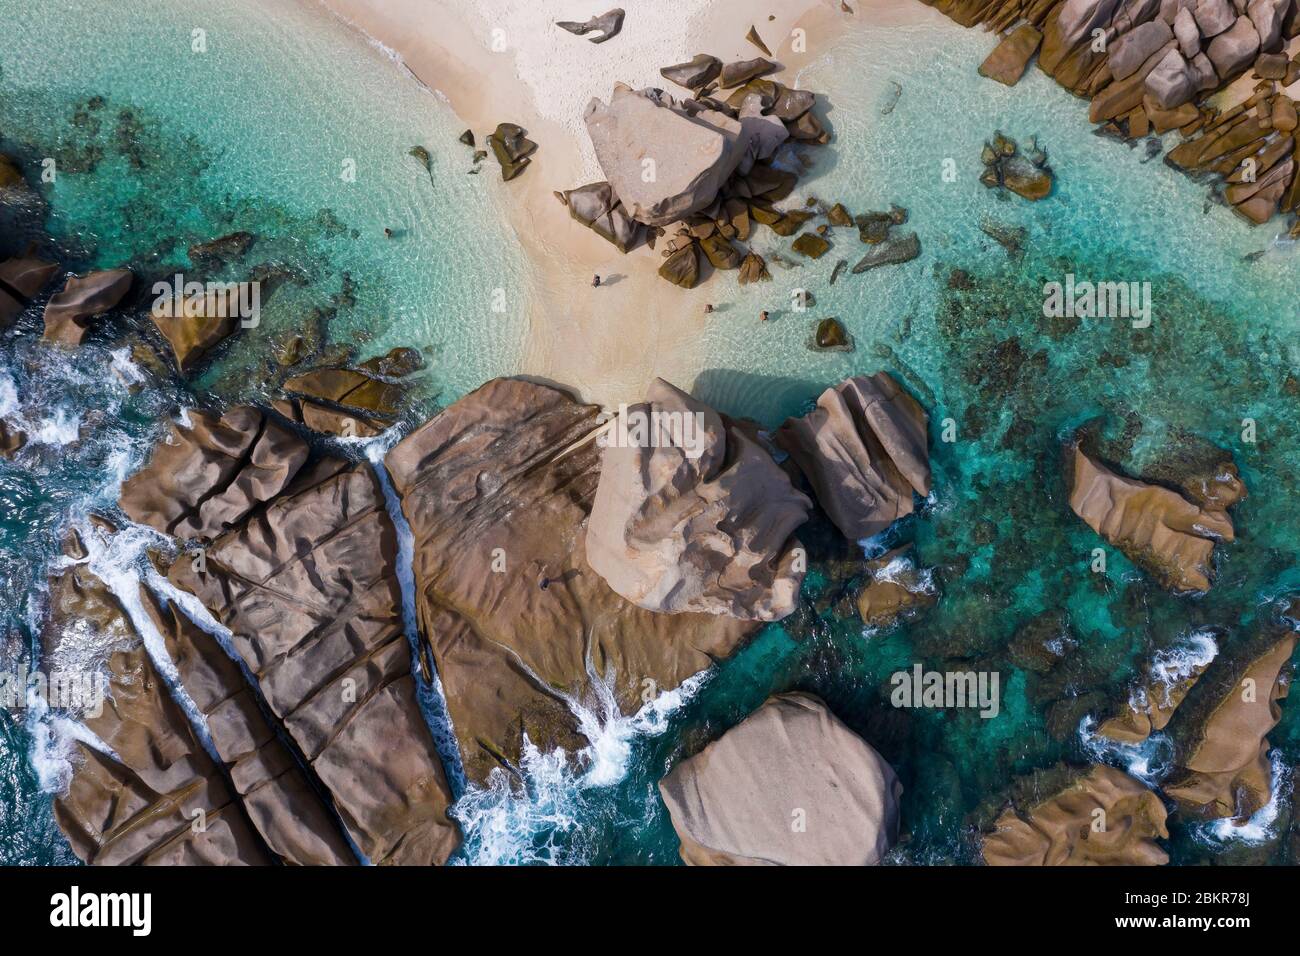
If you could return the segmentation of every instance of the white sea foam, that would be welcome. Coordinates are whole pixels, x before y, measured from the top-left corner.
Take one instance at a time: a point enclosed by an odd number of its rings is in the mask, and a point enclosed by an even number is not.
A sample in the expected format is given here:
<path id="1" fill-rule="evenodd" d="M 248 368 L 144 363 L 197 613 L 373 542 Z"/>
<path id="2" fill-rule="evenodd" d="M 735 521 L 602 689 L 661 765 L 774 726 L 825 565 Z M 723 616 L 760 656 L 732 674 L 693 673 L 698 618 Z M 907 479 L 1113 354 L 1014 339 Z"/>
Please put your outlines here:
<path id="1" fill-rule="evenodd" d="M 1270 752 L 1271 799 L 1250 817 L 1243 821 L 1232 818 L 1222 818 L 1205 824 L 1200 832 L 1211 841 L 1222 843 L 1238 842 L 1250 845 L 1258 845 L 1272 840 L 1277 834 L 1275 828 L 1284 801 L 1288 801 L 1292 790 L 1292 771 L 1287 765 L 1280 750 Z"/>
<path id="2" fill-rule="evenodd" d="M 504 769 L 493 770 L 485 786 L 470 786 L 450 811 L 465 835 L 465 861 L 474 864 L 579 864 L 586 861 L 586 848 L 562 839 L 578 827 L 588 803 L 598 792 L 622 782 L 628 776 L 636 738 L 657 736 L 667 731 L 670 717 L 692 698 L 712 673 L 706 670 L 686 680 L 676 690 L 663 692 L 630 717 L 621 714 L 615 701 L 612 680 L 592 680 L 595 700 L 590 705 L 565 699 L 590 744 L 573 756 L 560 748 L 544 754 L 525 736 L 517 778 Z"/>
<path id="3" fill-rule="evenodd" d="M 1095 762 L 1122 765 L 1128 773 L 1149 786 L 1156 786 L 1169 773 L 1172 754 L 1172 742 L 1162 733 L 1153 733 L 1145 740 L 1138 744 L 1121 743 L 1100 735 L 1096 732 L 1098 724 L 1094 716 L 1088 715 L 1081 720 L 1078 731 L 1080 743 L 1085 753 Z"/>

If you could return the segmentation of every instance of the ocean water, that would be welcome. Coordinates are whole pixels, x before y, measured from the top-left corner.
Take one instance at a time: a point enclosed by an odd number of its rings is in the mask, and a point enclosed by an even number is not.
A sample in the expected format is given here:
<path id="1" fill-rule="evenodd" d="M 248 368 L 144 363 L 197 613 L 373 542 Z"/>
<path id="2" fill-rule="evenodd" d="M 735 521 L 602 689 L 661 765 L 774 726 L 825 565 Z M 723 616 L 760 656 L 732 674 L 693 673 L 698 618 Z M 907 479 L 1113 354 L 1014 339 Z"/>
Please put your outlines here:
<path id="1" fill-rule="evenodd" d="M 688 385 L 725 411 L 774 425 L 800 411 L 825 387 L 855 373 L 889 369 L 930 409 L 935 492 L 914 516 L 865 546 L 838 546 L 823 528 L 805 534 L 820 559 L 806 585 L 807 607 L 652 709 L 624 719 L 607 708 L 579 714 L 592 746 L 576 758 L 530 751 L 523 794 L 504 785 L 462 789 L 454 812 L 467 835 L 456 863 L 677 863 L 675 836 L 654 785 L 676 763 L 751 713 L 771 693 L 799 689 L 821 695 L 896 767 L 904 785 L 904 840 L 894 862 L 970 862 L 979 811 L 1017 776 L 1062 760 L 1085 762 L 1098 754 L 1082 730 L 1163 652 L 1169 657 L 1203 651 L 1194 635 L 1212 633 L 1221 653 L 1250 632 L 1269 604 L 1296 586 L 1296 475 L 1300 473 L 1295 327 L 1300 271 L 1278 225 L 1250 228 L 1149 154 L 1093 135 L 1085 106 L 1033 70 L 1012 90 L 977 76 L 992 39 L 941 20 L 913 27 L 856 30 L 831 42 L 802 74 L 800 84 L 824 93 L 835 137 L 793 199 L 842 201 L 853 214 L 898 203 L 908 209 L 923 255 L 829 285 L 830 269 L 864 250 L 851 230 L 832 235 L 834 249 L 816 261 L 744 290 L 720 275 L 716 301 L 724 305 L 697 345 L 703 371 Z M 39 18 L 0 0 L 0 21 L 16 25 L 0 52 L 0 150 L 17 154 L 33 174 L 46 156 L 62 171 L 40 194 L 49 208 L 45 222 L 68 262 L 166 272 L 192 242 L 247 228 L 260 236 L 248 263 L 265 262 L 300 278 L 284 283 L 264 306 L 263 326 L 235 342 L 197 383 L 196 395 L 151 383 L 132 361 L 130 322 L 66 356 L 41 347 L 30 315 L 0 341 L 0 414 L 37 437 L 12 464 L 0 461 L 0 585 L 4 590 L 5 654 L 38 654 L 44 580 L 68 519 L 115 500 L 117 483 L 141 461 L 159 420 L 210 395 L 256 397 L 277 335 L 300 331 L 310 315 L 332 346 L 353 346 L 361 356 L 406 344 L 422 349 L 421 408 L 450 401 L 487 378 L 519 370 L 524 302 L 533 277 L 503 221 L 508 195 L 490 166 L 467 176 L 468 157 L 452 114 L 379 49 L 290 2 L 144 2 L 119 4 L 131 16 L 99 23 L 93 41 L 75 24 L 103 8 L 70 0 L 43 4 Z M 1172 598 L 1108 548 L 1109 573 L 1093 575 L 1086 565 L 1100 541 L 1069 511 L 1060 469 L 1061 442 L 1086 421 L 1103 420 L 1108 447 L 1137 473 L 1192 434 L 1233 452 L 1251 495 L 1233 511 L 1239 540 L 1220 549 L 1214 590 L 1199 598 Z M 51 818 L 30 723 L 0 717 L 0 863 L 70 860 Z M 870 634 L 840 605 L 842 572 L 864 553 L 910 541 L 942 597 L 914 620 Z M 1226 833 L 1173 822 L 1175 862 L 1280 861 L 1279 839 L 1290 824 L 1290 773 L 1300 755 L 1300 716 L 1285 708 L 1272 735 L 1279 798 L 1245 828 Z M 926 668 L 997 671 L 1001 676 L 1001 714 L 897 710 L 888 705 L 889 674 L 921 662 Z M 1151 328 L 1083 319 L 1075 325 L 1042 318 L 1043 285 L 1072 273 L 1085 280 L 1151 282 Z M 1047 149 L 1057 187 L 1046 201 L 999 197 L 979 184 L 979 150 L 996 129 Z M 851 354 L 811 352 L 805 345 L 817 318 L 836 315 L 855 337 Z M 1049 640 L 1067 653 L 1051 673 L 1036 673 L 1024 647 Z M 1107 752 L 1102 756 L 1159 778 L 1158 741 L 1147 755 Z M 980 224 L 1025 231 L 1020 255 L 1010 255 Z M 406 150 L 419 142 L 435 157 L 433 183 Z M 10 211 L 21 234 L 46 208 Z M 816 303 L 800 314 L 791 307 L 797 289 L 812 291 Z M 193 30 L 206 30 L 207 53 L 192 52 Z M 759 250 L 788 252 L 789 240 L 761 240 Z M 1242 419 L 1256 421 L 1257 442 L 1242 441 Z"/>

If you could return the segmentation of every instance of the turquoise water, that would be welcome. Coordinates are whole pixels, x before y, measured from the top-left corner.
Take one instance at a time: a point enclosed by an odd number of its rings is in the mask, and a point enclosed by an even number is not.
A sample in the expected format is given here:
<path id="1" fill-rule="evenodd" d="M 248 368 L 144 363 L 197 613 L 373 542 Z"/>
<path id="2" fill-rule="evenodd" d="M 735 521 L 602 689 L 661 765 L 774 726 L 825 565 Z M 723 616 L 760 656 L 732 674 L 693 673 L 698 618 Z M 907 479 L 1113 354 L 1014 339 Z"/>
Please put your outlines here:
<path id="1" fill-rule="evenodd" d="M 890 369 L 931 409 L 935 495 L 873 548 L 910 540 L 943 594 L 936 607 L 904 625 L 870 635 L 835 606 L 862 553 L 814 525 L 804 537 L 819 561 L 805 588 L 807 607 L 715 668 L 673 712 L 610 722 L 576 768 L 554 755 L 530 754 L 525 796 L 492 789 L 464 793 L 456 812 L 468 834 L 459 862 L 676 863 L 676 842 L 654 785 L 668 767 L 742 719 L 772 691 L 813 690 L 895 764 L 906 788 L 901 862 L 970 861 L 977 810 L 1018 775 L 1063 759 L 1084 760 L 1079 721 L 1118 699 L 1153 652 L 1204 626 L 1219 627 L 1222 647 L 1246 635 L 1265 604 L 1300 582 L 1295 569 L 1300 416 L 1294 379 L 1298 275 L 1290 246 L 1273 243 L 1279 226 L 1251 229 L 1206 199 L 1206 191 L 1145 153 L 1091 135 L 1084 105 L 1034 71 L 1010 91 L 973 73 L 992 40 L 948 24 L 856 32 L 842 38 L 803 74 L 802 85 L 825 92 L 836 140 L 797 193 L 845 203 L 853 213 L 904 205 L 924 249 L 919 260 L 828 283 L 835 260 L 862 255 L 857 236 L 841 229 L 827 257 L 740 292 L 718 276 L 720 311 L 698 344 L 703 370 L 692 390 L 723 410 L 776 424 L 844 375 Z M 49 230 L 69 263 L 168 273 L 191 243 L 242 228 L 260 235 L 249 260 L 294 272 L 264 306 L 263 325 L 223 353 L 190 395 L 155 386 L 131 389 L 130 329 L 100 334 L 69 359 L 37 346 L 33 316 L 0 341 L 0 411 L 41 439 L 0 470 L 0 570 L 8 653 L 36 653 L 43 581 L 68 517 L 113 500 L 117 480 L 142 459 L 161 415 L 207 397 L 260 395 L 274 338 L 321 321 L 329 344 L 369 355 L 399 344 L 423 349 L 422 408 L 451 400 L 491 376 L 518 371 L 530 274 L 503 219 L 504 189 L 490 176 L 468 176 L 454 116 L 380 51 L 296 4 L 136 2 L 81 44 L 77 27 L 99 4 L 51 2 L 33 19 L 16 0 L 0 0 L 0 20 L 15 26 L 0 53 L 0 149 L 20 156 L 30 176 L 52 155 L 63 172 L 43 188 Z M 1231 450 L 1251 492 L 1233 513 L 1239 540 L 1220 549 L 1217 584 L 1205 598 L 1176 599 L 1156 588 L 1111 548 L 1104 579 L 1085 566 L 1099 540 L 1068 511 L 1059 464 L 1061 439 L 1101 415 L 1112 455 L 1139 472 L 1182 430 Z M 51 820 L 23 727 L 0 717 L 0 862 L 40 863 L 70 858 Z M 1002 673 L 1002 715 L 895 710 L 887 704 L 888 675 L 913 663 Z M 1113 319 L 1054 324 L 1042 319 L 1043 284 L 1071 273 L 1096 281 L 1150 281 L 1155 321 L 1144 331 Z M 978 184 L 980 146 L 996 129 L 1047 148 L 1058 186 L 1043 203 L 1001 199 Z M 1170 848 L 1178 862 L 1276 858 L 1273 845 L 1218 847 L 1178 825 Z M 804 347 L 812 325 L 826 314 L 842 319 L 858 343 L 854 353 L 815 354 Z M 1060 635 L 1075 649 L 1050 673 L 1037 672 L 1025 645 Z M 1300 719 L 1293 705 L 1270 738 L 1289 767 L 1300 754 Z M 1022 256 L 1013 257 L 979 230 L 982 220 L 1026 230 Z M 406 153 L 417 142 L 433 154 L 436 186 Z M 796 287 L 811 289 L 817 304 L 802 316 L 786 307 Z M 1241 442 L 1242 418 L 1257 420 L 1259 441 Z M 192 29 L 206 29 L 207 53 L 190 52 Z M 894 81 L 903 88 L 893 112 L 881 115 Z M 490 310 L 495 288 L 507 289 L 505 313 Z M 356 160 L 356 182 L 339 178 L 345 159 Z M 954 421 L 956 441 L 942 441 L 943 420 Z M 744 319 L 767 306 L 772 322 Z"/>

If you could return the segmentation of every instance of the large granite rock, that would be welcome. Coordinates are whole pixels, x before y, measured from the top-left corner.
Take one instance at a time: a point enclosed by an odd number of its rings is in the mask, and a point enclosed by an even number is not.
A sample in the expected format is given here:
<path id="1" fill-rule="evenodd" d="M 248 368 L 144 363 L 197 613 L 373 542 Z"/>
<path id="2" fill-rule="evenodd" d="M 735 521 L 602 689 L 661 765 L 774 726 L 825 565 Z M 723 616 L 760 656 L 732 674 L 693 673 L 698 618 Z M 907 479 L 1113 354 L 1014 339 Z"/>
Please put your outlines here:
<path id="1" fill-rule="evenodd" d="M 1026 23 L 1021 25 L 1004 37 L 977 69 L 980 74 L 1009 86 L 1015 85 L 1023 75 L 1029 63 L 1042 41 L 1042 33 L 1032 24 Z"/>
<path id="2" fill-rule="evenodd" d="M 1208 40 L 1226 31 L 1236 22 L 1237 15 L 1230 0 L 1197 0 L 1191 11 L 1201 35 Z"/>
<path id="3" fill-rule="evenodd" d="M 793 531 L 806 520 L 810 502 L 792 487 L 788 477 L 751 433 L 659 378 L 648 387 L 646 402 L 622 408 L 611 432 L 606 433 L 601 473 L 588 528 L 587 552 L 592 567 L 613 590 L 640 607 L 668 613 L 695 611 L 753 620 L 778 620 L 793 612 L 806 563 Z"/>
<path id="4" fill-rule="evenodd" d="M 232 409 L 222 416 L 199 410 L 188 412 L 188 424 L 173 423 L 165 439 L 157 444 L 148 463 L 123 483 L 118 504 L 132 520 L 181 539 L 209 539 L 239 524 L 253 509 L 275 497 L 290 483 L 308 457 L 308 446 L 296 435 L 254 408 L 243 406 Z"/>
<path id="5" fill-rule="evenodd" d="M 1240 73 L 1253 63 L 1260 49 L 1260 37 L 1249 17 L 1238 17 L 1229 30 L 1215 37 L 1209 44 L 1206 52 L 1220 78 L 1229 79 Z"/>
<path id="6" fill-rule="evenodd" d="M 1174 770 L 1161 788 L 1189 814 L 1208 818 L 1247 818 L 1267 803 L 1273 792 L 1266 734 L 1281 720 L 1279 701 L 1288 695 L 1291 677 L 1291 659 L 1298 636 L 1292 630 L 1269 626 L 1257 634 L 1246 646 L 1221 655 L 1202 676 L 1170 720 L 1168 732 L 1175 745 Z"/>
<path id="7" fill-rule="evenodd" d="M 1154 840 L 1168 837 L 1165 807 L 1156 794 L 1125 773 L 1105 765 L 1096 765 L 1044 799 L 1038 787 L 1031 788 L 1023 803 L 1010 805 L 997 819 L 994 831 L 983 839 L 982 853 L 985 864 L 999 866 L 1125 865 L 1162 865 L 1168 862 L 1168 855 Z"/>
<path id="8" fill-rule="evenodd" d="M 1178 49 L 1170 49 L 1166 55 L 1147 76 L 1145 81 L 1147 93 L 1158 107 L 1163 110 L 1171 110 L 1190 102 L 1196 96 L 1199 86 L 1198 78 Z"/>
<path id="9" fill-rule="evenodd" d="M 871 376 L 857 376 L 821 393 L 815 410 L 801 418 L 789 418 L 777 433 L 776 442 L 789 453 L 809 481 L 820 505 L 840 531 L 853 540 L 870 538 L 913 510 L 913 494 L 928 495 L 931 489 L 927 442 L 928 417 L 923 408 L 884 371 Z"/>
<path id="10" fill-rule="evenodd" d="M 100 715 L 87 717 L 84 724 L 111 750 L 110 755 L 78 741 L 74 748 L 74 770 L 67 791 L 54 800 L 54 816 L 78 857 L 87 863 L 103 865 L 267 865 L 275 863 L 225 779 L 201 745 L 138 639 L 131 648 L 114 652 L 107 661 L 108 697 Z"/>
<path id="11" fill-rule="evenodd" d="M 173 583 L 195 595 L 231 633 L 231 641 L 272 714 L 281 722 L 330 796 L 353 843 L 373 864 L 442 864 L 459 843 L 458 831 L 447 816 L 450 791 L 428 727 L 417 704 L 396 568 L 397 534 L 384 506 L 382 488 L 370 467 L 327 457 L 305 467 L 273 500 L 203 548 L 202 562 L 182 553 L 168 572 Z"/>
<path id="12" fill-rule="evenodd" d="M 224 764 L 245 811 L 269 849 L 285 862 L 297 865 L 355 865 L 357 861 L 330 812 L 317 795 L 293 753 L 281 741 L 234 660 L 221 648 L 216 639 L 197 626 L 174 605 L 163 601 L 147 588 L 141 588 L 141 603 L 161 637 L 186 691 L 203 716 L 213 747 Z"/>
<path id="13" fill-rule="evenodd" d="M 433 652 L 468 778 L 482 782 L 493 768 L 520 761 L 525 736 L 544 752 L 562 746 L 573 752 L 585 745 L 573 707 L 585 708 L 600 719 L 637 712 L 648 701 L 730 654 L 757 625 L 711 614 L 653 614 L 618 596 L 588 564 L 586 524 L 600 475 L 600 451 L 595 442 L 599 411 L 545 385 L 498 378 L 458 401 L 398 444 L 385 460 L 414 536 L 414 574 L 419 625 Z"/>
<path id="14" fill-rule="evenodd" d="M 1139 69 L 1144 62 L 1173 39 L 1174 33 L 1170 26 L 1161 20 L 1154 20 L 1139 25 L 1129 32 L 1115 39 L 1109 47 L 1107 64 L 1114 79 L 1121 80 L 1130 76 Z"/>
<path id="15" fill-rule="evenodd" d="M 617 83 L 608 104 L 594 98 L 587 107 L 585 121 L 596 155 L 609 183 L 633 219 L 651 226 L 665 226 L 710 206 L 745 155 L 748 144 L 739 121 L 713 109 L 690 114 L 676 106 L 667 95 L 635 90 Z"/>
<path id="16" fill-rule="evenodd" d="M 891 766 L 865 741 L 834 716 L 820 699 L 807 694 L 794 693 L 770 697 L 760 708 L 698 754 L 678 764 L 658 785 L 681 842 L 680 857 L 691 865 L 875 865 L 897 839 L 902 788 Z"/>
<path id="17" fill-rule="evenodd" d="M 1075 444 L 1072 452 L 1070 506 L 1090 527 L 1169 589 L 1179 592 L 1209 590 L 1215 540 L 1233 541 L 1233 525 L 1226 511 L 1199 507 L 1168 488 L 1144 483 L 1114 473 Z"/>
<path id="18" fill-rule="evenodd" d="M 132 273 L 124 268 L 89 273 L 84 276 L 73 276 L 68 279 L 63 289 L 48 300 L 44 313 L 44 341 L 72 346 L 80 344 L 88 330 L 92 319 L 118 305 L 128 292 L 133 279 Z"/>
<path id="19" fill-rule="evenodd" d="M 1247 14 L 1259 38 L 1260 49 L 1269 53 L 1277 51 L 1281 46 L 1283 23 L 1293 0 L 1250 0 L 1247 9 Z"/>
<path id="20" fill-rule="evenodd" d="M 637 245 L 644 238 L 646 227 L 632 218 L 607 182 L 598 182 L 564 191 L 562 195 L 572 218 L 580 222 L 617 247 L 624 254 Z"/>

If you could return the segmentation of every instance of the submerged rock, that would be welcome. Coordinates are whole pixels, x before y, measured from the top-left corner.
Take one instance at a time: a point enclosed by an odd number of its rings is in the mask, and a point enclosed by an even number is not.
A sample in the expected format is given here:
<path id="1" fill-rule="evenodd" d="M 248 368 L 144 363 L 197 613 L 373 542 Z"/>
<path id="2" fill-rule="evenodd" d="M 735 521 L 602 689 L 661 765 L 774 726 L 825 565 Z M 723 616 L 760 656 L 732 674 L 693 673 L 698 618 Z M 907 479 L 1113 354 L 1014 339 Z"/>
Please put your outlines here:
<path id="1" fill-rule="evenodd" d="M 1162 865 L 1168 862 L 1168 854 L 1155 842 L 1157 838 L 1168 838 L 1166 809 L 1156 794 L 1122 771 L 1103 765 L 1095 765 L 1046 798 L 1037 786 L 1029 788 L 1024 800 L 1006 809 L 996 821 L 996 829 L 983 839 L 982 856 L 986 865 L 1005 866 L 1115 865 Z"/>
<path id="2" fill-rule="evenodd" d="M 73 276 L 68 279 L 63 289 L 50 298 L 44 310 L 44 341 L 70 346 L 79 345 L 90 327 L 90 320 L 116 307 L 126 295 L 133 281 L 133 273 L 125 268 L 88 273 L 84 276 Z"/>
<path id="3" fill-rule="evenodd" d="M 865 570 L 868 578 L 857 594 L 855 603 L 863 623 L 868 628 L 886 627 L 902 617 L 934 604 L 937 600 L 937 594 L 927 574 L 917 568 L 910 554 L 910 547 L 901 547 L 867 563 Z"/>
<path id="4" fill-rule="evenodd" d="M 709 614 L 659 614 L 640 608 L 613 592 L 587 561 L 588 516 L 601 472 L 598 410 L 550 387 L 520 380 L 496 379 L 455 403 L 394 447 L 385 461 L 414 536 L 414 576 L 420 629 L 431 648 L 469 780 L 482 783 L 493 769 L 521 761 L 525 737 L 545 754 L 562 745 L 572 755 L 586 745 L 573 708 L 579 705 L 605 718 L 633 714 L 645 705 L 647 688 L 657 696 L 730 654 L 758 625 Z"/>
<path id="5" fill-rule="evenodd" d="M 875 865 L 897 839 L 902 788 L 892 768 L 870 745 L 836 718 L 821 700 L 809 694 L 795 693 L 772 696 L 755 712 L 695 756 L 679 763 L 658 785 L 681 843 L 680 856 L 690 865 Z"/>
<path id="6" fill-rule="evenodd" d="M 9 326 L 30 302 L 59 271 L 59 264 L 28 255 L 8 259 L 0 264 L 0 329 Z"/>
<path id="7" fill-rule="evenodd" d="M 1233 523 L 1224 511 L 1202 509 L 1168 488 L 1147 484 L 1116 474 L 1088 455 L 1077 442 L 1072 451 L 1070 506 L 1090 527 L 1159 581 L 1161 585 L 1177 592 L 1209 590 L 1215 540 L 1233 541 Z"/>
<path id="8" fill-rule="evenodd" d="M 832 351 L 851 351 L 853 347 L 853 340 L 839 320 L 833 317 L 828 317 L 819 321 L 815 330 L 812 344 L 816 349 Z"/>
<path id="9" fill-rule="evenodd" d="M 905 263 L 918 257 L 920 253 L 920 242 L 915 232 L 909 232 L 896 236 L 891 236 L 873 247 L 850 271 L 855 275 L 881 266 Z"/>
<path id="10" fill-rule="evenodd" d="M 191 263 L 197 268 L 203 270 L 214 270 L 229 262 L 242 258 L 254 245 L 257 238 L 255 234 L 245 231 L 239 231 L 202 243 L 198 243 L 190 246 L 188 252 Z"/>
<path id="11" fill-rule="evenodd" d="M 752 434 L 659 378 L 648 388 L 647 402 L 622 409 L 604 449 L 600 477 L 588 526 L 587 552 L 592 567 L 613 590 L 640 607 L 667 613 L 690 611 L 726 615 L 745 620 L 779 620 L 793 611 L 803 573 L 800 567 L 801 548 L 792 533 L 806 520 L 810 502 L 791 486 L 789 479 Z"/>
<path id="12" fill-rule="evenodd" d="M 787 451 L 811 484 L 819 504 L 839 530 L 853 541 L 873 536 L 913 510 L 913 492 L 926 496 L 931 490 L 928 456 L 927 416 L 923 408 L 884 371 L 873 375 L 853 377 L 822 393 L 815 410 L 801 418 L 789 418 L 776 433 L 776 442 Z"/>

